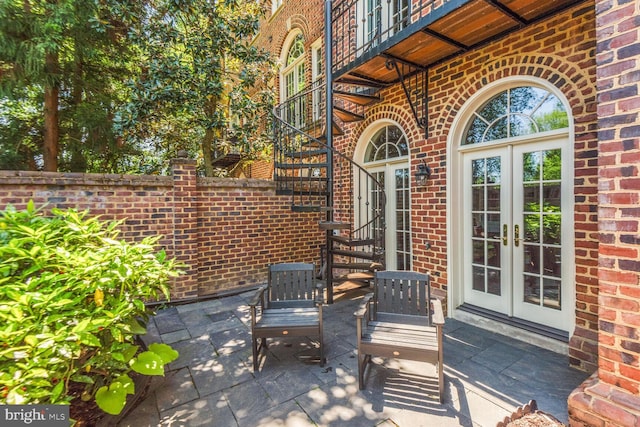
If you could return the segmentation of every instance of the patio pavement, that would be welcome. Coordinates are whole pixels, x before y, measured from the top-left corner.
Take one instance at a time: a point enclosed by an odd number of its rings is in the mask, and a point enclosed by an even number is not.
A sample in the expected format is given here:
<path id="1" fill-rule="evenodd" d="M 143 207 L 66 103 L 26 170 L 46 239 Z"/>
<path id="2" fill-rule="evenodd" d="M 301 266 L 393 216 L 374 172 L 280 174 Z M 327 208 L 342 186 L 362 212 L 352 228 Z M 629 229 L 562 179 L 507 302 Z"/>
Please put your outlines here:
<path id="1" fill-rule="evenodd" d="M 155 377 L 144 400 L 120 422 L 118 426 L 348 426 L 490 426 L 494 426 L 517 407 L 535 398 L 540 409 L 567 423 L 567 395 L 589 375 L 569 367 L 567 357 L 533 345 L 487 331 L 453 319 L 446 319 L 444 356 L 445 368 L 445 403 L 440 405 L 437 400 L 437 383 L 433 366 L 424 363 L 377 359 L 366 372 L 366 390 L 358 390 L 355 343 L 356 326 L 353 314 L 362 299 L 363 291 L 356 291 L 337 297 L 335 303 L 324 307 L 326 365 L 322 367 L 311 361 L 317 351 L 313 341 L 292 338 L 270 341 L 269 351 L 261 360 L 261 371 L 253 373 L 252 368 L 248 301 L 254 292 L 160 309 L 149 326 L 145 341 L 169 343 L 181 356 L 168 367 L 165 377 Z"/>

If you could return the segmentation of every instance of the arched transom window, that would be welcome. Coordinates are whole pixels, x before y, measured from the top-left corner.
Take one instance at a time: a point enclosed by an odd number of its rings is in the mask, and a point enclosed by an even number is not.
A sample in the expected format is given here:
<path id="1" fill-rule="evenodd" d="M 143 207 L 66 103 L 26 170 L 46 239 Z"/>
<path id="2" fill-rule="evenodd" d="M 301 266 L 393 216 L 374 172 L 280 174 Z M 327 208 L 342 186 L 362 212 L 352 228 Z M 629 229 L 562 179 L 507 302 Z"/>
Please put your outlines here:
<path id="1" fill-rule="evenodd" d="M 367 147 L 364 159 L 366 163 L 398 157 L 408 156 L 408 146 L 406 137 L 400 128 L 395 125 L 387 125 L 377 131 L 370 140 Z"/>
<path id="2" fill-rule="evenodd" d="M 508 138 L 533 134 L 551 130 L 567 128 L 569 124 L 567 112 L 562 103 L 555 95 L 544 89 L 531 86 L 522 86 L 508 89 L 496 95 L 475 111 L 462 141 L 463 145 L 474 144 Z"/>

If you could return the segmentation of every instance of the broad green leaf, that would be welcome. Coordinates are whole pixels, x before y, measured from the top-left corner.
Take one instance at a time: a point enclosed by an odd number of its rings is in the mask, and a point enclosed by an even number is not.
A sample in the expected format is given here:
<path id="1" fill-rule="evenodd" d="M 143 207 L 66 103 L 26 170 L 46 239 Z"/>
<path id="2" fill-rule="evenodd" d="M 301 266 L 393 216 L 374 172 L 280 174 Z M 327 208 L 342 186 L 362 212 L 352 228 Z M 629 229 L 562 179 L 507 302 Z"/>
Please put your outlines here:
<path id="1" fill-rule="evenodd" d="M 133 381 L 128 375 L 125 374 L 118 377 L 114 380 L 114 384 L 116 382 L 120 384 L 127 394 L 134 394 L 135 392 L 135 385 Z"/>
<path id="2" fill-rule="evenodd" d="M 128 328 L 127 328 L 130 333 L 137 335 L 142 335 L 147 333 L 147 332 L 146 328 L 141 325 L 140 324 L 136 319 L 130 319 L 127 323 Z"/>
<path id="3" fill-rule="evenodd" d="M 80 332 L 79 335 L 78 333 L 80 342 L 86 345 L 94 347 L 98 347 L 102 345 L 100 341 L 97 337 L 90 333 L 84 332 Z"/>
<path id="4" fill-rule="evenodd" d="M 134 359 L 131 365 L 132 369 L 137 372 L 146 375 L 157 375 L 164 376 L 164 365 L 163 361 L 161 357 L 155 353 L 150 351 L 145 352 L 141 353 Z"/>
<path id="5" fill-rule="evenodd" d="M 166 364 L 171 362 L 175 360 L 179 357 L 179 353 L 167 344 L 161 343 L 153 343 L 149 345 L 149 350 L 161 357 L 162 361 Z"/>
<path id="6" fill-rule="evenodd" d="M 77 325 L 72 328 L 71 332 L 74 333 L 82 332 L 82 331 L 86 330 L 91 321 L 91 318 L 86 318 L 82 320 L 77 324 Z"/>
<path id="7" fill-rule="evenodd" d="M 127 394 L 124 388 L 119 384 L 112 383 L 109 387 L 104 386 L 99 388 L 96 393 L 95 400 L 99 407 L 104 411 L 112 415 L 116 415 L 120 413 L 126 404 L 126 398 Z"/>

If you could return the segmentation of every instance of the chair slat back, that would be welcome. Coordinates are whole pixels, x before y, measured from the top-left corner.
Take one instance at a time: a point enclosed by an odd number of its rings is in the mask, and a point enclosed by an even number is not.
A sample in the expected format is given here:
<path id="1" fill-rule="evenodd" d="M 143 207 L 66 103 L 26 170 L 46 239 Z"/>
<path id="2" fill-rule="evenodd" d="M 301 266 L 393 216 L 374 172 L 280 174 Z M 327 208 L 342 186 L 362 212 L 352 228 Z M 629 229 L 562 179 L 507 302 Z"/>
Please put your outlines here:
<path id="1" fill-rule="evenodd" d="M 430 301 L 431 297 L 430 286 L 430 278 L 428 274 L 419 273 L 410 271 L 379 271 L 375 273 L 374 284 L 374 309 L 375 313 L 387 313 L 403 315 L 418 315 L 428 317 L 428 324 L 431 325 L 431 318 Z"/>
<path id="2" fill-rule="evenodd" d="M 268 294 L 269 307 L 273 307 L 284 304 L 288 302 L 303 302 L 307 301 L 312 305 L 316 295 L 316 290 L 314 272 L 315 268 L 314 264 L 308 263 L 281 263 L 269 265 Z"/>

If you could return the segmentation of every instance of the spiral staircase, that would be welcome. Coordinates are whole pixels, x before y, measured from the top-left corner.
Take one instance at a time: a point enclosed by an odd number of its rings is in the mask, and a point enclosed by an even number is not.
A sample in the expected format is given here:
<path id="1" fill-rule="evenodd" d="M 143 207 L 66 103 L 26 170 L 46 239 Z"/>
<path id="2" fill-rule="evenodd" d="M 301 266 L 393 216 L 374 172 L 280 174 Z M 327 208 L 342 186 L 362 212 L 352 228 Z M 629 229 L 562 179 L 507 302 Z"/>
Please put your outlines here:
<path id="1" fill-rule="evenodd" d="M 319 273 L 326 282 L 327 300 L 332 303 L 334 294 L 358 286 L 367 286 L 375 270 L 384 269 L 385 194 L 383 184 L 348 156 L 334 148 L 331 143 L 333 138 L 342 136 L 344 124 L 364 119 L 365 107 L 379 101 L 378 88 L 359 85 L 339 84 L 333 88 L 331 137 L 327 139 L 326 98 L 326 82 L 319 82 L 308 90 L 301 92 L 274 108 L 274 176 L 277 194 L 291 196 L 291 210 L 298 212 L 324 212 L 324 218 L 317 226 L 327 234 L 325 244 L 319 249 L 322 261 Z"/>

